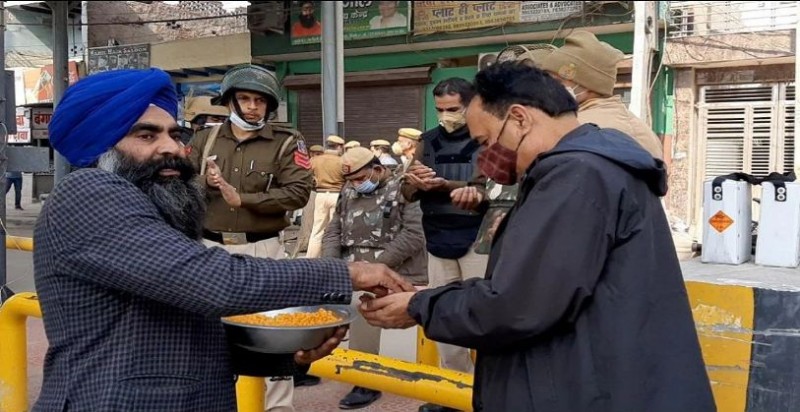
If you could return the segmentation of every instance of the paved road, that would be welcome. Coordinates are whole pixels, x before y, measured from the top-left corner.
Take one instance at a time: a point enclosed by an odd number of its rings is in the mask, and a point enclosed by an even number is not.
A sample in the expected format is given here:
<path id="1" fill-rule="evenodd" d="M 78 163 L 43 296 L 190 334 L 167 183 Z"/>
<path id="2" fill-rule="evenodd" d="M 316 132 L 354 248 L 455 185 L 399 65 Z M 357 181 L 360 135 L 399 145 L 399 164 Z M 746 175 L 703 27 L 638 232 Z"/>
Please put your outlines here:
<path id="1" fill-rule="evenodd" d="M 325 381 L 320 385 L 308 388 L 299 388 L 295 393 L 295 405 L 298 412 L 312 411 L 319 412 L 338 411 L 338 401 L 351 390 L 351 387 L 337 382 Z M 30 319 L 28 323 L 29 363 L 28 373 L 29 379 L 29 398 L 32 403 L 37 398 L 41 386 L 43 361 L 47 346 L 47 342 L 44 334 L 42 322 L 37 319 Z M 23 211 L 13 210 L 13 191 L 7 197 L 7 207 L 8 211 L 6 228 L 9 234 L 26 237 L 32 236 L 33 226 L 41 205 L 30 203 L 30 182 L 27 178 L 22 188 L 29 194 L 23 197 Z M 15 292 L 26 291 L 34 291 L 32 258 L 30 253 L 10 250 L 7 253 L 8 263 L 8 284 Z M 381 354 L 387 356 L 414 362 L 416 331 L 412 329 L 404 331 L 384 331 L 382 338 Z M 409 412 L 416 411 L 421 402 L 409 399 L 385 394 L 382 399 L 363 411 L 397 411 Z"/>

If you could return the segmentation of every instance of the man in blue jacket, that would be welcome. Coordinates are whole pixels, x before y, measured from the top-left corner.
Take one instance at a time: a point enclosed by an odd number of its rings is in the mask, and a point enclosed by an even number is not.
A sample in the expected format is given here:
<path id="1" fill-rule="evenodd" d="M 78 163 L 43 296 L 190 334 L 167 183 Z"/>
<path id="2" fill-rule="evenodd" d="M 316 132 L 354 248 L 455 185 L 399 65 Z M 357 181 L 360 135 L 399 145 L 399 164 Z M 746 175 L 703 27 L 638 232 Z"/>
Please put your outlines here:
<path id="1" fill-rule="evenodd" d="M 667 190 L 665 168 L 628 135 L 613 129 L 601 129 L 591 124 L 581 125 L 576 118 L 577 103 L 559 83 L 541 70 L 516 62 L 495 64 L 476 75 L 477 96 L 468 107 L 468 123 L 473 136 L 483 147 L 479 165 L 484 175 L 503 185 L 521 182 L 518 199 L 499 227 L 491 249 L 486 279 L 474 279 L 420 292 L 401 293 L 363 303 L 362 312 L 371 324 L 386 327 L 422 326 L 430 339 L 477 349 L 473 405 L 475 412 L 513 411 L 517 412 L 714 411 L 715 407 L 680 269 L 667 221 L 659 199 Z"/>

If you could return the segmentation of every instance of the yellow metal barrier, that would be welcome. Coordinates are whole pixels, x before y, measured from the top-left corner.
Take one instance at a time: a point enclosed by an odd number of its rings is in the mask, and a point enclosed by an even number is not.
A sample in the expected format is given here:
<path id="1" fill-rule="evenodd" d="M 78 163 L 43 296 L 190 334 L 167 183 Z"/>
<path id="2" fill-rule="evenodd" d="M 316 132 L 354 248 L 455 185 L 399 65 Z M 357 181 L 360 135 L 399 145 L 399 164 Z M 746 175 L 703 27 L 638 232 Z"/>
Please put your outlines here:
<path id="1" fill-rule="evenodd" d="M 438 351 L 435 342 L 429 339 L 425 336 L 424 331 L 421 327 L 417 327 L 417 342 L 416 361 L 420 364 L 429 366 L 438 367 L 439 365 L 439 360 Z"/>
<path id="2" fill-rule="evenodd" d="M 32 252 L 34 247 L 33 239 L 31 238 L 12 236 L 6 236 L 6 249 L 25 251 Z"/>
<path id="3" fill-rule="evenodd" d="M 471 402 L 473 379 L 471 375 L 424 365 L 353 351 L 337 349 L 331 355 L 312 364 L 309 373 L 322 378 L 348 383 L 353 385 L 386 392 L 406 397 L 466 411 L 471 411 Z"/>
<path id="4" fill-rule="evenodd" d="M 319 377 L 360 386 L 467 411 L 471 410 L 471 399 L 473 379 L 471 375 L 364 353 L 339 349 L 329 356 L 314 363 L 309 373 Z M 0 412 L 22 412 L 28 410 L 27 387 L 27 344 L 26 318 L 31 317 L 42 317 L 37 295 L 33 293 L 19 293 L 8 299 L 0 308 L 0 378 Z M 265 383 L 263 378 L 240 377 L 236 384 L 237 406 L 239 412 L 264 412 Z M 427 348 L 421 358 L 438 364 L 433 342 L 426 339 Z M 428 351 L 433 347 L 433 355 Z"/>
<path id="5" fill-rule="evenodd" d="M 0 411 L 13 412 L 28 411 L 27 390 L 27 338 L 26 321 L 28 317 L 42 317 L 37 297 L 32 293 L 19 293 L 8 299 L 0 309 L 0 351 Z"/>

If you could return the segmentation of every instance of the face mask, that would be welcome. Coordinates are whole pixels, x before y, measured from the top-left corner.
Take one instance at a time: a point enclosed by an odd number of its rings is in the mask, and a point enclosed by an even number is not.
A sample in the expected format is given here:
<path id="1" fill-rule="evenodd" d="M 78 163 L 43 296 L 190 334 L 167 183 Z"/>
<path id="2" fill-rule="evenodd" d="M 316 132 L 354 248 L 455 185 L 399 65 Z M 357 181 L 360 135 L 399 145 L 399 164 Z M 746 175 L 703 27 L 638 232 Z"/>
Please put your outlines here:
<path id="1" fill-rule="evenodd" d="M 369 178 L 354 188 L 358 193 L 365 194 L 369 194 L 375 191 L 378 187 L 378 183 L 372 181 L 372 177 L 374 173 L 374 169 L 371 173 Z"/>
<path id="2" fill-rule="evenodd" d="M 256 131 L 260 130 L 265 127 L 266 124 L 263 118 L 257 124 L 253 124 L 248 122 L 240 117 L 235 107 L 231 107 L 231 113 L 229 118 L 231 123 L 235 125 L 241 129 L 247 131 Z"/>
<path id="3" fill-rule="evenodd" d="M 404 150 L 402 146 L 399 142 L 395 142 L 392 146 L 392 150 L 394 154 L 399 156 L 403 154 L 404 152 Z"/>
<path id="4" fill-rule="evenodd" d="M 499 143 L 499 142 L 509 118 L 506 118 L 495 143 L 482 150 L 477 159 L 478 166 L 484 175 L 501 185 L 512 185 L 517 183 L 518 178 L 516 169 L 518 156 L 517 151 L 526 137 L 521 138 L 517 148 L 513 150 L 506 147 Z"/>
<path id="5" fill-rule="evenodd" d="M 466 124 L 465 115 L 463 111 L 459 112 L 446 112 L 442 113 L 439 117 L 439 123 L 446 131 L 449 134 L 465 126 Z"/>
<path id="6" fill-rule="evenodd" d="M 576 89 L 580 88 L 582 86 L 577 85 L 573 87 L 569 87 L 565 86 L 565 88 L 572 98 L 577 102 L 578 102 L 578 96 L 582 95 L 582 94 L 586 93 L 586 90 L 581 91 L 576 93 Z"/>

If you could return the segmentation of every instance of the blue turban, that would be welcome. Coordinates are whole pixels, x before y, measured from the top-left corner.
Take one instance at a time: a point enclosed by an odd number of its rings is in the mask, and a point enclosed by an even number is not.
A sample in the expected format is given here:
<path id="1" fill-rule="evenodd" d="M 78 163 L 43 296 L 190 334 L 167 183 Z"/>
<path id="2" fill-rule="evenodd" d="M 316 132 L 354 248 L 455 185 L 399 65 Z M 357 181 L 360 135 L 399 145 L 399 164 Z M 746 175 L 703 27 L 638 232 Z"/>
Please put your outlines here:
<path id="1" fill-rule="evenodd" d="M 67 89 L 56 109 L 49 127 L 49 138 L 52 146 L 72 164 L 79 167 L 91 166 L 100 156 L 118 143 L 130 130 L 151 104 L 163 109 L 175 117 L 177 113 L 177 94 L 168 74 L 158 68 L 144 70 L 119 70 L 105 72 L 88 76 Z"/>

